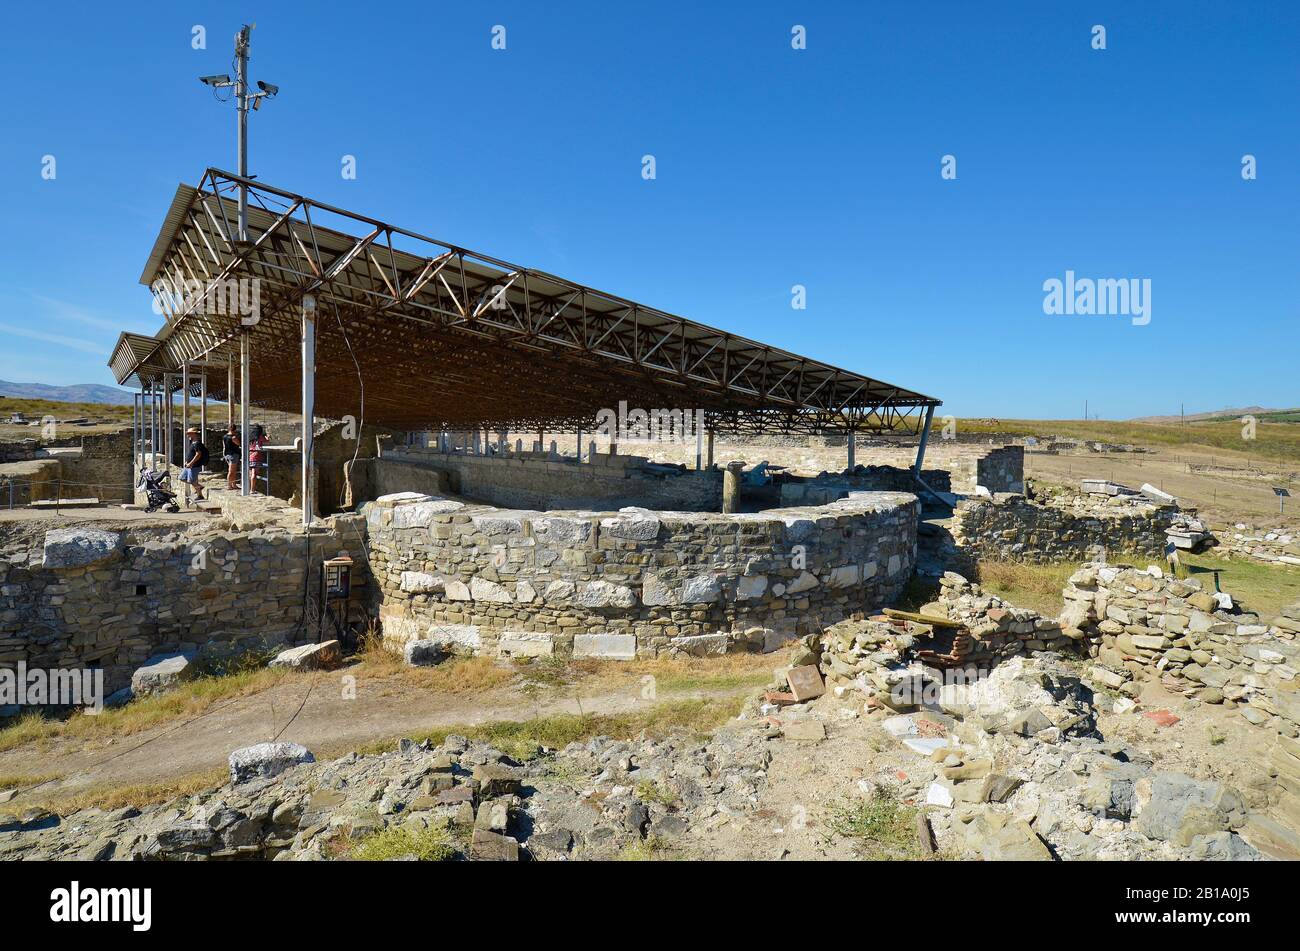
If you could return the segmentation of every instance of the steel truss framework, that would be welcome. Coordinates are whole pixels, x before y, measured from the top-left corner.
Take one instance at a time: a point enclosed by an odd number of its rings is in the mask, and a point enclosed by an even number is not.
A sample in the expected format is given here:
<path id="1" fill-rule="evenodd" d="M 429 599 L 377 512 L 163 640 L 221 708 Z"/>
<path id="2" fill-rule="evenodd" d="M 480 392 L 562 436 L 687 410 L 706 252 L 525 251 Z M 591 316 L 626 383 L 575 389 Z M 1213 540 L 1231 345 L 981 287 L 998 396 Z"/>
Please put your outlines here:
<path id="1" fill-rule="evenodd" d="M 316 415 L 333 418 L 349 415 L 396 429 L 567 430 L 591 427 L 598 412 L 626 401 L 630 407 L 704 410 L 710 427 L 722 432 L 921 431 L 926 413 L 941 401 L 694 322 L 536 270 L 521 267 L 219 170 L 207 169 L 197 188 L 180 185 L 142 279 L 168 317 L 156 338 L 123 333 L 109 363 L 120 383 L 160 384 L 187 362 L 208 367 L 208 395 L 225 400 L 227 360 L 238 362 L 240 335 L 251 335 L 251 404 L 293 412 L 299 409 L 301 301 L 308 293 L 316 298 Z M 249 188 L 248 241 L 237 240 L 236 195 L 240 185 Z M 258 320 L 245 305 L 254 293 Z"/>

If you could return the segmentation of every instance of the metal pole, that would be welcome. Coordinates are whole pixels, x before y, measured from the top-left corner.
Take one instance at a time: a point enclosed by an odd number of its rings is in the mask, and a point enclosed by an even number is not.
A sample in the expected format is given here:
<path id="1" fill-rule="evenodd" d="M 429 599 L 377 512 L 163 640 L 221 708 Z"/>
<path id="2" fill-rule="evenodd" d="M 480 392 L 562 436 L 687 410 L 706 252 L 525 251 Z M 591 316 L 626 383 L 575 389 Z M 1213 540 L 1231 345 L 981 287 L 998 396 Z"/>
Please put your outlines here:
<path id="1" fill-rule="evenodd" d="M 190 414 L 190 388 L 191 382 L 190 365 L 187 360 L 182 366 L 182 387 L 183 391 L 182 400 L 182 437 L 181 446 L 185 446 L 185 434 L 188 430 Z M 182 462 L 187 461 L 182 458 Z"/>
<path id="2" fill-rule="evenodd" d="M 856 463 L 855 456 L 856 442 L 854 430 L 850 429 L 847 433 L 847 466 L 848 470 L 854 470 Z"/>
<path id="3" fill-rule="evenodd" d="M 248 173 L 247 156 L 247 121 L 249 104 L 247 82 L 247 67 L 249 55 L 249 41 L 250 27 L 244 24 L 235 39 L 236 47 L 236 82 L 238 167 L 240 178 L 246 178 Z M 238 238 L 240 242 L 248 242 L 247 225 L 247 186 L 241 182 L 239 189 L 238 216 Z"/>
<path id="4" fill-rule="evenodd" d="M 577 461 L 580 465 L 583 459 L 583 451 L 582 442 L 583 432 L 581 427 L 578 426 L 576 440 L 576 451 Z"/>
<path id="5" fill-rule="evenodd" d="M 140 403 L 139 396 L 133 394 L 133 411 L 132 426 L 133 448 L 132 452 L 133 472 L 133 480 L 135 477 L 134 473 L 139 465 L 139 425 Z"/>
<path id="6" fill-rule="evenodd" d="M 241 330 L 240 341 L 240 401 L 241 485 L 240 494 L 247 497 L 250 493 L 250 418 L 249 409 L 250 387 L 250 342 L 248 330 Z"/>
<path id="7" fill-rule="evenodd" d="M 199 405 L 200 425 L 200 437 L 206 441 L 207 435 L 207 377 L 206 370 L 200 374 L 200 401 Z"/>
<path id="8" fill-rule="evenodd" d="M 918 451 L 913 470 L 915 478 L 920 479 L 921 477 L 923 463 L 934 413 L 934 406 L 928 406 L 926 412 L 925 422 L 918 447 Z"/>
<path id="9" fill-rule="evenodd" d="M 302 303 L 302 322 L 301 355 L 302 364 L 301 397 L 302 432 L 301 449 L 302 479 L 301 485 L 302 521 L 304 528 L 310 525 L 314 514 L 312 466 L 314 397 L 315 353 L 315 318 L 316 298 L 309 294 L 304 296 Z"/>
<path id="10" fill-rule="evenodd" d="M 235 390 L 236 386 L 235 382 L 234 359 L 233 355 L 228 354 L 227 381 L 227 390 L 228 426 L 233 426 L 235 422 L 235 415 L 234 411 L 235 401 Z"/>
<path id="11" fill-rule="evenodd" d="M 165 468 L 168 472 L 172 463 L 173 453 L 173 421 L 174 401 L 172 395 L 172 374 L 164 374 L 164 420 L 165 432 L 163 441 L 165 457 Z"/>

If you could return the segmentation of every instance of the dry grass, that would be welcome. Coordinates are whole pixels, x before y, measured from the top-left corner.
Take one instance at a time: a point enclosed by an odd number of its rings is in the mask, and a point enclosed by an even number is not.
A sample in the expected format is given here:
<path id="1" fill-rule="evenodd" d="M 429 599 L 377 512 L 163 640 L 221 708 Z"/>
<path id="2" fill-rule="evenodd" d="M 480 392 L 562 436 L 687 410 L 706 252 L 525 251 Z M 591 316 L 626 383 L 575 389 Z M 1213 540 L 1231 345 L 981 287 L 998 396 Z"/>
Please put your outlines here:
<path id="1" fill-rule="evenodd" d="M 968 433 L 991 432 L 1031 435 L 1055 435 L 1109 443 L 1177 447 L 1189 452 L 1203 451 L 1207 454 L 1231 452 L 1246 455 L 1258 460 L 1269 460 L 1294 465 L 1300 462 L 1300 425 L 1295 422 L 1274 422 L 1262 417 L 1257 423 L 1255 439 L 1248 442 L 1242 439 L 1242 425 L 1238 418 L 1222 420 L 1193 421 L 1184 426 L 1176 423 L 1147 423 L 1099 420 L 1000 420 L 993 427 L 974 419 L 958 420 L 959 431 Z"/>
<path id="2" fill-rule="evenodd" d="M 1028 608 L 1046 616 L 1058 616 L 1063 608 L 1062 591 L 1070 575 L 1078 569 L 1079 563 L 1032 564 L 995 561 L 982 561 L 978 563 L 977 581 L 990 592 L 1018 607 Z"/>
<path id="3" fill-rule="evenodd" d="M 235 699 L 259 693 L 279 683 L 289 673 L 282 670 L 258 669 L 224 675 L 200 677 L 157 695 L 140 698 L 120 708 L 107 709 L 96 715 L 78 711 L 64 718 L 45 717 L 37 713 L 27 713 L 0 731 L 0 752 L 33 743 L 44 744 L 57 739 L 89 741 L 106 738 L 127 736 L 177 721 L 193 719 Z"/>
<path id="4" fill-rule="evenodd" d="M 711 698 L 666 701 L 628 712 L 611 714 L 561 714 L 539 717 L 524 721 L 500 721 L 471 725 L 453 725 L 405 735 L 416 742 L 427 741 L 432 745 L 439 745 L 452 733 L 491 744 L 513 758 L 523 760 L 534 758 L 545 748 L 556 749 L 597 736 L 632 737 L 640 734 L 661 735 L 676 730 L 684 730 L 698 734 L 707 734 L 737 714 L 740 703 L 734 698 Z M 364 754 L 386 752 L 397 748 L 398 738 L 363 746 L 358 752 Z"/>
<path id="5" fill-rule="evenodd" d="M 229 778 L 228 770 L 224 766 L 159 782 L 124 785 L 102 784 L 63 794 L 55 787 L 41 797 L 24 796 L 21 803 L 24 809 L 32 807 L 42 808 L 63 817 L 84 809 L 95 808 L 110 810 L 128 807 L 140 808 L 169 801 L 176 798 L 208 791 L 223 785 Z"/>
<path id="6" fill-rule="evenodd" d="M 20 789 L 42 785 L 54 782 L 62 778 L 62 774 L 50 773 L 48 774 L 0 774 L 0 790 L 13 789 Z"/>

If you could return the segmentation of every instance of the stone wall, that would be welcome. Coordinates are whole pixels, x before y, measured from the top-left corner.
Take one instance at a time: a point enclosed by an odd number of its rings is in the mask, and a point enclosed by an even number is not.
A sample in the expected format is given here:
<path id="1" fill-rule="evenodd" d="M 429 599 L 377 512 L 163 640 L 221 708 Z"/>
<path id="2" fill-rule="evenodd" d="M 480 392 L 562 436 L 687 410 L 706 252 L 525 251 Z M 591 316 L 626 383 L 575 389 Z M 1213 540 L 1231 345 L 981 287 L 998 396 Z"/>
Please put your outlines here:
<path id="1" fill-rule="evenodd" d="M 863 491 L 913 492 L 918 490 L 911 469 L 882 465 L 878 466 L 857 466 L 852 473 L 827 474 L 812 478 L 791 477 L 781 478 L 779 482 L 780 504 L 787 506 L 821 505 L 847 497 L 850 492 Z M 951 492 L 950 473 L 941 469 L 925 469 L 921 475 L 928 486 L 936 492 Z"/>
<path id="2" fill-rule="evenodd" d="M 133 497 L 134 474 L 132 456 L 132 432 L 128 429 L 110 433 L 83 436 L 80 440 L 79 451 L 60 455 L 64 498 L 96 498 L 105 502 L 131 502 Z"/>
<path id="3" fill-rule="evenodd" d="M 387 452 L 369 468 L 377 474 L 392 463 L 423 467 L 446 474 L 450 493 L 494 505 L 537 509 L 614 508 L 635 504 L 661 510 L 716 511 L 721 509 L 722 475 L 718 470 L 697 471 L 664 466 L 650 467 L 644 457 L 599 453 L 579 464 L 575 458 L 528 451 L 491 455 L 477 455 L 460 452 L 443 453 L 433 449 L 406 448 Z"/>
<path id="4" fill-rule="evenodd" d="M 175 523 L 84 521 L 43 519 L 7 526 L 0 547 L 0 666 L 13 668 L 20 660 L 30 667 L 55 668 L 103 667 L 109 693 L 129 684 L 132 671 L 156 653 L 189 649 L 218 656 L 252 643 L 316 639 L 303 625 L 304 582 L 307 576 L 308 539 L 270 509 L 261 519 L 244 518 L 240 530 L 230 521 L 205 522 L 177 532 Z M 357 562 L 356 579 L 363 584 L 366 574 L 359 517 L 349 515 L 328 521 L 311 539 L 311 579 L 316 579 L 319 561 L 346 548 Z"/>
<path id="5" fill-rule="evenodd" d="M 388 643 L 431 638 L 471 652 L 511 655 L 567 654 L 627 659 L 676 652 L 699 654 L 773 649 L 786 640 L 887 602 L 903 588 L 914 568 L 917 519 L 917 497 L 900 493 L 861 493 L 826 506 L 729 515 L 624 509 L 617 512 L 503 510 L 450 499 L 402 492 L 361 506 L 367 522 L 371 563 L 376 582 L 374 603 Z"/>
<path id="6" fill-rule="evenodd" d="M 0 463 L 0 508 L 24 506 L 36 501 L 58 498 L 60 489 L 61 467 L 59 460 L 54 458 L 34 458 L 29 461 Z"/>
<path id="7" fill-rule="evenodd" d="M 1177 506 L 1153 504 L 1143 498 L 1091 496 L 1042 504 L 1017 494 L 998 493 L 991 498 L 963 499 L 955 509 L 951 532 L 960 553 L 968 558 L 1042 563 L 1063 560 L 1087 560 L 1104 552 L 1145 554 L 1162 559 L 1168 530 L 1178 512 Z"/>

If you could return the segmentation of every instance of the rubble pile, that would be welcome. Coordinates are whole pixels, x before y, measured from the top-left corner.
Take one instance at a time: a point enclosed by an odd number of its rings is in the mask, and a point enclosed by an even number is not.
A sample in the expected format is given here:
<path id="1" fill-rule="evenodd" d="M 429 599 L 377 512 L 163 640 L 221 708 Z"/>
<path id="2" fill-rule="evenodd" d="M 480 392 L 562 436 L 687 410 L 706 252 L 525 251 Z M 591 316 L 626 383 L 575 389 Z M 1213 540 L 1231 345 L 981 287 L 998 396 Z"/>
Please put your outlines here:
<path id="1" fill-rule="evenodd" d="M 1144 752 L 1100 736 L 1091 686 L 1059 659 L 1045 653 L 1031 657 L 1015 656 L 965 682 L 948 682 L 924 694 L 909 712 L 883 714 L 882 729 L 900 742 L 900 754 L 911 754 L 897 774 L 905 778 L 903 793 L 922 805 L 941 854 L 996 860 L 1108 859 L 1119 860 L 1255 859 L 1259 854 L 1236 831 L 1258 820 L 1249 814 L 1240 793 L 1221 783 L 1159 769 Z"/>
<path id="2" fill-rule="evenodd" d="M 648 840 L 664 843 L 690 838 L 734 814 L 753 809 L 770 761 L 766 731 L 749 724 L 723 728 L 705 741 L 686 734 L 628 741 L 599 737 L 520 762 L 493 746 L 452 735 L 439 746 L 403 741 L 398 751 L 372 755 L 351 754 L 331 762 L 315 763 L 306 749 L 291 743 L 262 744 L 231 754 L 231 783 L 216 790 L 144 808 L 85 809 L 62 818 L 38 809 L 0 816 L 0 859 L 171 860 L 317 860 L 348 857 L 370 838 L 386 830 L 404 830 L 415 835 L 443 832 L 451 846 L 449 857 L 488 860 L 611 858 Z"/>
<path id="3" fill-rule="evenodd" d="M 1155 676 L 1168 688 L 1199 702 L 1234 707 L 1250 724 L 1273 729 L 1288 737 L 1300 736 L 1300 642 L 1300 603 L 1284 608 L 1279 616 L 1268 621 L 1244 610 L 1226 594 L 1207 592 L 1198 580 L 1170 578 L 1158 567 L 1143 569 L 1125 565 L 1088 564 L 1072 575 L 1064 592 L 1066 603 L 1062 621 L 1085 632 L 1096 663 L 1090 674 L 1098 685 L 1133 698 L 1139 695 L 1144 680 Z"/>
<path id="4" fill-rule="evenodd" d="M 1059 621 L 1014 606 L 950 571 L 940 578 L 940 599 L 924 606 L 919 614 L 892 611 L 861 621 L 842 622 L 829 630 L 824 638 L 819 666 L 830 685 L 861 689 L 876 702 L 892 708 L 909 705 L 901 695 L 924 689 L 926 683 L 942 677 L 942 668 L 985 667 L 1011 656 L 1042 651 L 1070 651 L 1083 636 L 1080 630 L 1063 628 Z"/>
<path id="5" fill-rule="evenodd" d="M 1300 532 L 1280 527 L 1264 531 L 1253 531 L 1244 523 L 1237 523 L 1232 531 L 1220 532 L 1221 551 L 1238 554 L 1266 562 L 1296 566 L 1300 566 Z"/>

